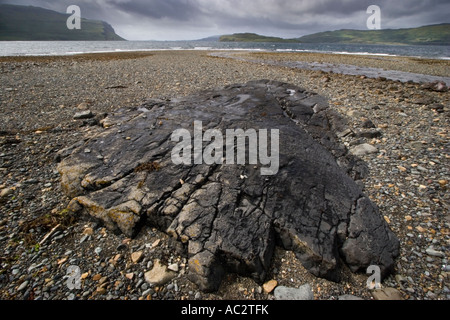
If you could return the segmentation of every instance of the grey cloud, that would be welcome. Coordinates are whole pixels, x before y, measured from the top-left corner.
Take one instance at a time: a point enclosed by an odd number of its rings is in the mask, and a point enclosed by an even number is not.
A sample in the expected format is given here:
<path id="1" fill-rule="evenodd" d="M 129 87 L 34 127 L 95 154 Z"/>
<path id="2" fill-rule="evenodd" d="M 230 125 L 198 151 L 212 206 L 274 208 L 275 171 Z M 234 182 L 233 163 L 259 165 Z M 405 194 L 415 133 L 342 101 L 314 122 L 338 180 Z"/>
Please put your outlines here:
<path id="1" fill-rule="evenodd" d="M 382 27 L 387 28 L 413 27 L 427 24 L 449 22 L 450 0 L 402 0 L 398 1 L 380 0 L 344 0 L 340 1 L 328 0 L 133 0 L 63 0 L 59 1 L 39 0 L 0 0 L 0 3 L 10 3 L 40 6 L 62 12 L 71 4 L 79 5 L 82 10 L 82 17 L 100 19 L 110 22 L 119 34 L 129 39 L 179 39 L 185 39 L 232 32 L 246 31 L 288 37 L 293 37 L 315 32 L 347 28 L 362 29 L 366 27 L 367 14 L 366 10 L 369 5 L 375 4 L 380 6 L 382 11 Z"/>
<path id="2" fill-rule="evenodd" d="M 135 14 L 139 16 L 147 17 L 151 19 L 158 19 L 167 18 L 180 21 L 187 21 L 202 14 L 195 2 L 196 1 L 184 0 L 152 0 L 148 1 L 131 1 L 127 2 L 121 1 L 108 1 L 108 4 L 117 9 L 131 14 Z"/>

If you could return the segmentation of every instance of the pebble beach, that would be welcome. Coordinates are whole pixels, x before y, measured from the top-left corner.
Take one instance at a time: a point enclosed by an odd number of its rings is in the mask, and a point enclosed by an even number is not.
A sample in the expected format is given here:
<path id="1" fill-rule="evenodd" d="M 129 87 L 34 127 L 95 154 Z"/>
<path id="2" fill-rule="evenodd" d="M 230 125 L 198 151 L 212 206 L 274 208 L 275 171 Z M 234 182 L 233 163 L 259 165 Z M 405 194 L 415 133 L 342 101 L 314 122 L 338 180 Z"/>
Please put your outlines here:
<path id="1" fill-rule="evenodd" d="M 361 299 L 368 300 L 383 299 L 383 295 L 367 288 L 368 275 L 352 273 L 347 269 L 340 284 L 314 277 L 306 271 L 292 252 L 277 249 L 265 285 L 259 284 L 248 278 L 232 274 L 226 278 L 217 293 L 202 293 L 185 277 L 188 272 L 187 260 L 178 244 L 167 235 L 148 225 L 134 240 L 111 233 L 101 225 L 86 218 L 68 214 L 66 208 L 70 200 L 62 191 L 57 166 L 57 152 L 102 130 L 98 124 L 105 115 L 123 107 L 139 106 L 149 99 L 167 100 L 201 91 L 254 80 L 267 79 L 290 83 L 326 97 L 331 107 L 346 117 L 351 129 L 339 138 L 350 149 L 363 144 L 371 145 L 370 152 L 361 151 L 360 156 L 368 165 L 370 173 L 364 181 L 365 192 L 378 207 L 385 220 L 401 242 L 395 273 L 384 280 L 382 286 L 394 298 L 408 300 L 450 300 L 450 266 L 448 262 L 450 245 L 449 182 L 450 175 L 449 152 L 450 95 L 448 89 L 411 81 L 406 82 L 294 68 L 273 62 L 299 61 L 349 65 L 407 72 L 450 78 L 450 61 L 414 58 L 323 54 L 315 53 L 233 53 L 240 59 L 212 56 L 210 51 L 181 51 L 170 51 L 90 54 L 72 56 L 36 57 L 0 57 L 0 299 L 23 300 L 267 300 L 274 299 L 274 287 L 281 286 L 296 288 L 308 286 L 308 297 L 318 300 Z M 147 283 L 145 274 L 150 270 L 161 269 L 160 260 L 174 276 L 164 285 L 154 286 Z M 78 266 L 81 282 L 74 287 L 70 285 L 69 266 Z M 89 119 L 73 116 L 90 113 Z"/>

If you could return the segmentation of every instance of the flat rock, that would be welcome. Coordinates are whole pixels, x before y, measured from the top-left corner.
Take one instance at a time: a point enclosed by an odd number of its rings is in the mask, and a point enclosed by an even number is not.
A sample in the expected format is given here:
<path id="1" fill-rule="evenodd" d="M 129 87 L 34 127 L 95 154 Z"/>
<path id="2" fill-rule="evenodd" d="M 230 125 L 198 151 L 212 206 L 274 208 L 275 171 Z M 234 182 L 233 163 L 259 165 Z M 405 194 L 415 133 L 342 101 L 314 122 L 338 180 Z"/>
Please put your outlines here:
<path id="1" fill-rule="evenodd" d="M 74 120 L 77 120 L 90 119 L 94 117 L 94 114 L 89 110 L 85 110 L 83 111 L 77 112 L 73 117 Z"/>
<path id="2" fill-rule="evenodd" d="M 168 270 L 175 272 L 179 272 L 179 265 L 177 263 L 173 263 L 175 264 L 172 264 L 168 266 Z"/>
<path id="3" fill-rule="evenodd" d="M 427 250 L 426 248 L 426 253 L 431 256 L 436 257 L 445 258 L 445 256 L 444 252 L 438 251 L 432 248 L 428 248 Z"/>
<path id="4" fill-rule="evenodd" d="M 402 295 L 397 289 L 393 288 L 385 288 L 377 290 L 376 290 L 372 292 L 372 294 L 375 300 L 404 300 L 403 296 Z"/>
<path id="5" fill-rule="evenodd" d="M 352 148 L 351 149 L 350 151 L 353 155 L 358 156 L 362 156 L 371 154 L 379 152 L 377 151 L 379 150 L 375 147 L 369 144 L 365 143 L 365 144 L 358 145 Z"/>
<path id="6" fill-rule="evenodd" d="M 110 230 L 131 237 L 136 236 L 145 223 L 167 233 L 182 243 L 188 256 L 189 278 L 204 291 L 217 290 L 225 273 L 233 272 L 252 277 L 260 284 L 264 283 L 276 244 L 294 252 L 306 269 L 316 276 L 339 282 L 342 262 L 348 265 L 353 272 L 364 271 L 371 265 L 380 265 L 383 276 L 393 269 L 395 259 L 399 253 L 399 242 L 386 223 L 376 207 L 363 192 L 356 182 L 367 174 L 367 165 L 348 151 L 336 138 L 336 133 L 348 129 L 345 120 L 329 107 L 325 98 L 290 84 L 265 80 L 261 80 L 203 92 L 183 98 L 169 101 L 151 100 L 139 107 L 121 109 L 103 120 L 103 131 L 60 152 L 58 158 L 62 189 L 73 199 L 68 207 L 71 211 L 89 215 L 102 223 Z M 278 165 L 273 172 L 267 169 L 277 161 L 236 164 L 222 162 L 228 149 L 210 165 L 202 161 L 176 165 L 171 156 L 180 141 L 171 141 L 174 131 L 181 129 L 190 133 L 191 145 L 196 143 L 193 125 L 195 121 L 202 121 L 202 133 L 214 129 L 225 136 L 227 130 L 252 129 L 261 136 L 264 129 L 270 139 L 272 130 L 279 130 Z M 195 150 L 212 155 L 210 145 L 201 141 Z M 249 150 L 250 143 L 247 138 L 243 145 Z M 273 147 L 272 137 L 267 145 L 268 150 Z"/>
<path id="7" fill-rule="evenodd" d="M 151 284 L 156 285 L 158 286 L 163 285 L 169 282 L 174 278 L 176 277 L 176 273 L 169 271 L 165 265 L 161 264 L 160 260 L 156 260 L 154 263 L 153 269 L 145 274 L 144 276 L 146 281 Z"/>
<path id="8" fill-rule="evenodd" d="M 291 288 L 283 286 L 280 286 L 275 289 L 274 294 L 276 300 L 314 300 L 314 295 L 311 286 L 310 287 L 309 283 L 298 288 Z"/>
<path id="9" fill-rule="evenodd" d="M 17 291 L 19 291 L 19 292 L 24 290 L 26 287 L 27 289 L 27 287 L 29 283 L 28 281 L 24 281 L 18 288 Z"/>

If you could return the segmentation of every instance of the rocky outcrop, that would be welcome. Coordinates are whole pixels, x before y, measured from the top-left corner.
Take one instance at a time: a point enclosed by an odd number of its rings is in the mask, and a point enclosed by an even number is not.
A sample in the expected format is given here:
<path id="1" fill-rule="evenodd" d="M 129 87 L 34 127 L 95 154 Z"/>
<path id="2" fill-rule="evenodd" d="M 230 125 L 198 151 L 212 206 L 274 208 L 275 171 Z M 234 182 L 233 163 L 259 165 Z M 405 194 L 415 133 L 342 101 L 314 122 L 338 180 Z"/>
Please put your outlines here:
<path id="1" fill-rule="evenodd" d="M 235 85 L 169 101 L 150 101 L 138 108 L 124 108 L 102 120 L 105 131 L 61 152 L 59 170 L 64 191 L 73 199 L 69 206 L 71 210 L 85 213 L 101 221 L 110 229 L 131 236 L 136 235 L 144 223 L 157 227 L 183 243 L 189 257 L 190 278 L 204 291 L 217 290 L 225 272 L 237 272 L 263 282 L 270 264 L 275 244 L 294 251 L 305 267 L 316 276 L 339 281 L 341 260 L 355 272 L 377 264 L 385 275 L 393 269 L 394 260 L 398 254 L 399 243 L 374 205 L 354 181 L 367 174 L 367 167 L 338 142 L 335 135 L 347 129 L 344 120 L 329 108 L 324 98 L 289 84 L 264 80 Z M 223 148 L 222 158 L 212 151 L 206 140 L 199 147 L 194 124 L 201 121 L 203 133 L 211 130 L 225 134 L 228 129 L 252 129 L 256 132 L 279 130 L 279 152 L 277 168 L 272 174 L 263 174 L 269 166 L 261 156 L 257 162 L 247 161 L 243 164 L 232 164 L 222 161 L 232 149 Z M 192 164 L 174 163 L 173 152 L 180 140 L 173 141 L 173 133 L 180 129 L 191 134 L 194 153 Z M 197 161 L 195 150 L 203 152 L 203 161 Z M 205 153 L 215 159 L 211 164 L 205 163 Z M 251 149 L 251 139 L 245 141 L 246 151 Z M 276 139 L 272 135 L 268 142 L 272 147 Z M 263 141 L 259 135 L 259 149 Z"/>

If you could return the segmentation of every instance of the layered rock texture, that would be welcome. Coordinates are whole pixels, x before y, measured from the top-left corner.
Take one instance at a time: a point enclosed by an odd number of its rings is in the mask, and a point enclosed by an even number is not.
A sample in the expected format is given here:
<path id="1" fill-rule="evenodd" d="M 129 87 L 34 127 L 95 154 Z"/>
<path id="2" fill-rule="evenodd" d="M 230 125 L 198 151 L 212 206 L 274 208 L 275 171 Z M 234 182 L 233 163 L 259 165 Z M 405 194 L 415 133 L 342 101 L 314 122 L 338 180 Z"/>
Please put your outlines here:
<path id="1" fill-rule="evenodd" d="M 386 223 L 375 205 L 362 191 L 360 184 L 354 182 L 367 174 L 367 168 L 363 162 L 349 153 L 336 137 L 347 129 L 344 119 L 331 109 L 324 98 L 289 84 L 265 80 L 261 80 L 198 93 L 184 98 L 167 101 L 152 100 L 137 108 L 124 108 L 102 120 L 103 131 L 60 152 L 59 170 L 64 191 L 73 199 L 69 206 L 70 210 L 86 214 L 102 222 L 110 229 L 134 237 L 144 224 L 152 225 L 169 234 L 183 243 L 189 259 L 189 278 L 205 291 L 217 290 L 225 273 L 234 272 L 254 278 L 257 282 L 263 282 L 270 265 L 275 246 L 279 245 L 294 252 L 305 267 L 316 276 L 338 281 L 342 264 L 346 263 L 353 272 L 363 271 L 370 265 L 379 265 L 384 275 L 392 270 L 399 247 L 399 242 Z M 173 132 L 182 128 L 191 133 L 193 147 L 195 143 L 194 123 L 201 121 L 203 132 L 213 129 L 224 134 L 231 129 L 279 131 L 279 164 L 275 175 L 261 175 L 263 169 L 268 167 L 267 163 L 233 164 L 222 162 L 211 164 L 175 164 L 171 154 L 180 141 L 172 141 Z M 206 140 L 201 147 L 203 154 L 211 153 Z M 268 141 L 268 154 L 275 141 Z M 248 138 L 245 145 L 249 151 L 251 146 Z"/>

